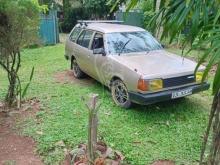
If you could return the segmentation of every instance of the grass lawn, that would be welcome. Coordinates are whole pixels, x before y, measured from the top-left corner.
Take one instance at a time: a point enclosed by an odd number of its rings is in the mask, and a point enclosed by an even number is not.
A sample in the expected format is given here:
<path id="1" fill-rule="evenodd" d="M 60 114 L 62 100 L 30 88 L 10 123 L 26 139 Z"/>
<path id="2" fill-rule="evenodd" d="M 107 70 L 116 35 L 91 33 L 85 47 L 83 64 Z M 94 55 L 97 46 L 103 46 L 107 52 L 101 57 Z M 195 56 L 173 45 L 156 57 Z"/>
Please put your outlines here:
<path id="1" fill-rule="evenodd" d="M 100 96 L 101 107 L 99 113 L 100 122 L 99 123 L 99 136 L 113 148 L 119 150 L 125 155 L 126 159 L 130 164 L 137 165 L 144 165 L 149 164 L 158 159 L 167 159 L 174 160 L 179 164 L 193 164 L 199 159 L 202 136 L 206 128 L 211 100 L 210 91 L 188 97 L 184 99 L 156 104 L 147 106 L 136 106 L 129 110 L 125 110 L 118 107 L 113 104 L 109 91 L 96 81 L 90 85 L 84 85 L 75 83 L 60 83 L 56 82 L 55 75 L 69 68 L 69 64 L 64 58 L 64 45 L 60 44 L 55 46 L 49 46 L 41 48 L 24 50 L 22 53 L 22 68 L 20 73 L 23 84 L 29 77 L 32 66 L 35 66 L 35 73 L 33 81 L 28 92 L 27 98 L 37 97 L 41 101 L 42 109 L 37 115 L 38 119 L 29 119 L 24 124 L 24 134 L 32 136 L 38 142 L 37 149 L 46 164 L 58 164 L 64 157 L 64 148 L 56 146 L 56 142 L 63 140 L 68 149 L 73 148 L 78 144 L 82 142 L 86 142 L 87 136 L 87 111 L 81 101 L 81 96 L 85 96 L 91 93 L 98 93 Z M 6 92 L 7 82 L 6 76 L 0 69 L 0 100 L 2 100 Z"/>

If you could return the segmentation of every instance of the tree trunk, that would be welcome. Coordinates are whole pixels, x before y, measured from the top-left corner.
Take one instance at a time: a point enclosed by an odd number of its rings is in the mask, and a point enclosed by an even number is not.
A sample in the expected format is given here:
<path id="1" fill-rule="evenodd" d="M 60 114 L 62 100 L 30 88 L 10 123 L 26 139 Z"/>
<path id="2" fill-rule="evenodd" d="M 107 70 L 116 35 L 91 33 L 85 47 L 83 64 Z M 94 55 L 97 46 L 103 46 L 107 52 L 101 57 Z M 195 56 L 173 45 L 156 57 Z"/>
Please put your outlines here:
<path id="1" fill-rule="evenodd" d="M 11 108 L 16 100 L 17 95 L 19 95 L 21 91 L 21 89 L 19 89 L 20 85 L 20 81 L 17 80 L 19 80 L 18 73 L 20 66 L 21 59 L 20 58 L 20 52 L 18 49 L 18 51 L 11 53 L 8 59 L 7 58 L 5 65 L 4 63 L 0 63 L 4 70 L 7 72 L 8 76 L 9 85 L 7 94 L 5 98 L 6 105 L 10 108 Z"/>
<path id="2" fill-rule="evenodd" d="M 213 121 L 213 132 L 212 143 L 211 145 L 209 157 L 208 164 L 215 165 L 219 165 L 220 163 L 220 94 L 219 92 L 218 96 L 215 101 L 216 103 L 216 110 L 215 115 Z"/>
<path id="3" fill-rule="evenodd" d="M 162 26 L 158 26 L 160 27 L 156 30 L 156 34 L 155 34 L 157 39 L 160 40 L 162 32 L 163 32 L 163 27 Z M 160 10 L 160 8 L 161 0 L 156 0 L 156 5 L 155 8 L 156 6 L 155 10 L 157 14 Z M 158 23 L 161 22 L 162 15 L 160 14 L 158 21 Z"/>
<path id="4" fill-rule="evenodd" d="M 89 165 L 92 165 L 94 161 L 95 157 L 95 154 L 97 142 L 97 135 L 98 119 L 97 114 L 98 108 L 99 108 L 97 104 L 98 100 L 98 95 L 96 94 L 92 94 L 90 97 L 88 105 L 87 103 L 86 105 L 89 111 L 89 115 L 88 132 L 88 155 Z"/>
<path id="5" fill-rule="evenodd" d="M 204 141 L 202 148 L 202 150 L 200 160 L 200 165 L 202 165 L 203 163 L 206 148 L 208 144 L 208 140 L 210 136 L 212 137 L 211 139 L 210 150 L 208 155 L 208 159 L 206 163 L 204 164 L 212 165 L 219 165 L 220 163 L 220 92 L 218 92 L 214 97 L 212 107 L 212 109 L 210 113 L 208 126 L 205 134 Z M 210 131 L 213 126 L 213 132 Z"/>
<path id="6" fill-rule="evenodd" d="M 14 71 L 10 71 L 12 72 L 8 73 L 9 83 L 8 91 L 6 97 L 6 99 L 5 99 L 8 106 L 11 107 L 16 99 L 16 83 L 17 83 L 16 79 L 17 77 L 15 72 Z"/>

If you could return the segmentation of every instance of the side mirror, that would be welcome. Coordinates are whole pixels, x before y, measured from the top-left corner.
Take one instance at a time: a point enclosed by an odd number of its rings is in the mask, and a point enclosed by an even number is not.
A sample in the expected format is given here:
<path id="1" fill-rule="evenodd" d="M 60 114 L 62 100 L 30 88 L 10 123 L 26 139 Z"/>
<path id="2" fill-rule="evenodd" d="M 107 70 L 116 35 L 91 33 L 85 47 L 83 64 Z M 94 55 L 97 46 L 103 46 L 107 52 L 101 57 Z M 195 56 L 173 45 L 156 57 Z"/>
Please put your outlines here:
<path id="1" fill-rule="evenodd" d="M 98 49 L 93 49 L 93 54 L 102 54 L 102 56 L 105 56 L 106 54 L 104 48 L 96 48 Z"/>

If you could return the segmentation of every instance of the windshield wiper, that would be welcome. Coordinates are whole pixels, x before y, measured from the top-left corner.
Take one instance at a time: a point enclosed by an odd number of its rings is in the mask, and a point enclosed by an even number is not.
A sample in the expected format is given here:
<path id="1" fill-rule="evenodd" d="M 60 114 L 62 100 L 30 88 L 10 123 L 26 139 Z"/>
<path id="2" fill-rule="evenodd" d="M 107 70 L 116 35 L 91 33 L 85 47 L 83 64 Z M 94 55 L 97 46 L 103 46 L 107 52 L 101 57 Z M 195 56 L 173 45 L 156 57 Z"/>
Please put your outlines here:
<path id="1" fill-rule="evenodd" d="M 120 56 L 120 55 L 123 51 L 128 43 L 133 39 L 131 37 L 123 46 L 120 51 L 118 55 Z"/>
<path id="2" fill-rule="evenodd" d="M 149 54 L 150 50 L 148 48 L 145 52 L 146 55 Z"/>

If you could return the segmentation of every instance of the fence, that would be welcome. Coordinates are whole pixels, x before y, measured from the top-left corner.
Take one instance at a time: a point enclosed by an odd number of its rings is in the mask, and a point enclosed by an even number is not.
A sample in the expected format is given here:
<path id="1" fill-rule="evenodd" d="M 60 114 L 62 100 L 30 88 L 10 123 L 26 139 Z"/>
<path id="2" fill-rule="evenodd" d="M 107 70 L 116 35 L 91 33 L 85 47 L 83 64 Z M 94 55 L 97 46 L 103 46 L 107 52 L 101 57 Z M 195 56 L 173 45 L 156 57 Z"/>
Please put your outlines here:
<path id="1" fill-rule="evenodd" d="M 139 27 L 143 27 L 144 23 L 144 19 L 143 19 L 144 17 L 143 12 L 137 11 L 130 12 L 126 13 L 126 12 L 125 12 L 120 11 L 116 12 L 116 20 L 124 21 L 124 24 L 129 25 L 137 26 Z"/>
<path id="2" fill-rule="evenodd" d="M 57 11 L 52 10 L 47 14 L 41 14 L 40 29 L 40 31 L 39 32 L 42 39 L 43 43 L 47 45 L 51 45 L 55 44 L 59 42 L 59 33 L 58 24 Z"/>

